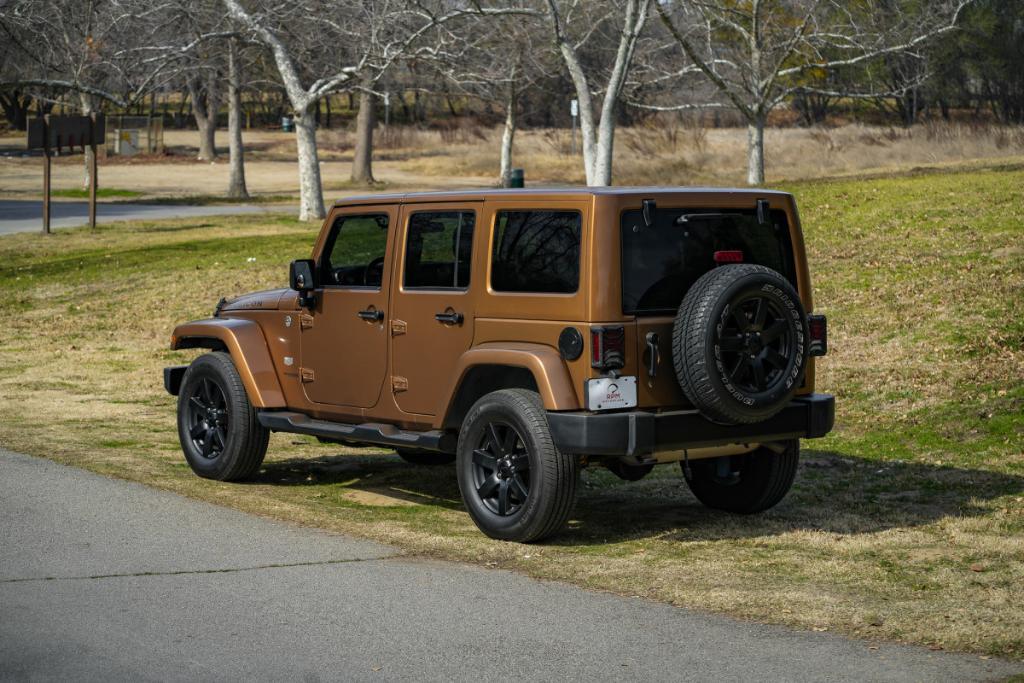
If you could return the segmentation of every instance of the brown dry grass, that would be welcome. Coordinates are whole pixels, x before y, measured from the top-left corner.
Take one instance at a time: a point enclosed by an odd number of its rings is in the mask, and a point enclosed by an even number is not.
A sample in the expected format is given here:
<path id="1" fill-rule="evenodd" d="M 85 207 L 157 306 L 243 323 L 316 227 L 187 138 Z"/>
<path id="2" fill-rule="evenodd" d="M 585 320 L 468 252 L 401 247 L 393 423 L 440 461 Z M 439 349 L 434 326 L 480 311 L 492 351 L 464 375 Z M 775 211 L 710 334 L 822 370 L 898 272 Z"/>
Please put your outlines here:
<path id="1" fill-rule="evenodd" d="M 929 123 L 906 129 L 853 124 L 834 128 L 771 128 L 766 133 L 768 181 L 781 182 L 824 177 L 895 172 L 920 167 L 941 167 L 976 160 L 1024 161 L 1024 128 L 985 124 Z M 644 185 L 744 184 L 746 175 L 746 131 L 738 128 L 706 128 L 687 123 L 682 119 L 667 116 L 639 128 L 620 128 L 616 136 L 615 179 L 617 184 Z M 393 126 L 378 133 L 375 160 L 375 176 L 389 190 L 482 187 L 496 183 L 501 129 L 480 127 L 467 120 L 439 129 Z M 216 194 L 229 183 L 226 156 L 214 163 L 194 161 L 196 132 L 167 130 L 165 143 L 175 156 L 155 159 L 107 159 L 100 168 L 103 186 L 141 192 L 146 197 Z M 517 133 L 514 164 L 525 169 L 528 182 L 544 184 L 581 184 L 584 180 L 580 155 L 571 155 L 570 131 L 562 129 L 532 129 Z M 266 196 L 295 195 L 298 185 L 293 134 L 255 130 L 246 132 L 248 184 L 252 193 Z M 348 185 L 354 141 L 350 130 L 321 130 L 319 137 L 325 192 L 329 200 L 367 190 Z M 37 196 L 42 183 L 39 159 L 0 157 L 0 196 Z M 56 189 L 78 189 L 82 178 L 80 157 L 68 157 L 55 164 L 53 184 Z M 22 138 L 1 138 L 0 149 L 23 148 Z"/>
<path id="2" fill-rule="evenodd" d="M 779 507 L 761 516 L 738 518 L 706 511 L 689 495 L 676 468 L 665 466 L 635 485 L 623 483 L 601 470 L 586 470 L 578 508 L 567 531 L 543 545 L 524 546 L 492 542 L 478 533 L 462 509 L 451 469 L 406 467 L 393 455 L 318 445 L 303 437 L 275 435 L 265 468 L 254 483 L 229 485 L 198 479 L 187 469 L 175 440 L 173 400 L 161 391 L 160 367 L 189 357 L 166 350 L 169 332 L 177 321 L 206 316 L 218 296 L 281 284 L 288 259 L 307 255 L 316 228 L 284 219 L 223 218 L 116 226 L 0 239 L 0 444 L 12 448 L 260 514 L 395 543 L 409 552 L 515 569 L 532 575 L 765 621 L 1024 658 L 1024 393 L 1024 205 L 1019 201 L 1024 170 L 1008 169 L 790 185 L 802 204 L 819 308 L 831 316 L 833 351 L 821 366 L 819 389 L 837 393 L 840 409 L 836 433 L 807 446 L 794 491 Z"/>

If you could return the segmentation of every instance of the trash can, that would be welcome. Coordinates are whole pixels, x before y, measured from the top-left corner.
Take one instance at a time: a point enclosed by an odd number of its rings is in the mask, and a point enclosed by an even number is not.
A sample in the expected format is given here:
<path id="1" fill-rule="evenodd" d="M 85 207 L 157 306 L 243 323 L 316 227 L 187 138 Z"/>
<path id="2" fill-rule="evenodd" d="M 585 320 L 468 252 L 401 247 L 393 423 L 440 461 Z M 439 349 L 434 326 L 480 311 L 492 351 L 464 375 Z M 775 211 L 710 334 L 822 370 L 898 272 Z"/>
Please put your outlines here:
<path id="1" fill-rule="evenodd" d="M 511 170 L 509 178 L 509 188 L 523 188 L 524 186 L 525 178 L 524 169 L 520 168 L 516 168 Z"/>
<path id="2" fill-rule="evenodd" d="M 281 128 L 283 132 L 294 132 L 294 119 L 290 116 L 283 116 L 281 120 Z"/>

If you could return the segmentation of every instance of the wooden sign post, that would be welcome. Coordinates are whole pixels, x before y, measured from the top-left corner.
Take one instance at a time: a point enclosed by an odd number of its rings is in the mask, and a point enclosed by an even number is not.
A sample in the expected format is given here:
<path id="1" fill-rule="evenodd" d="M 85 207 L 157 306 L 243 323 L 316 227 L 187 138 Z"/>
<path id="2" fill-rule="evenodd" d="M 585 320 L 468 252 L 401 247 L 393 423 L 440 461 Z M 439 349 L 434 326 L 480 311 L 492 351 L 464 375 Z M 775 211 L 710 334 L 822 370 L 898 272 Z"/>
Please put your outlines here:
<path id="1" fill-rule="evenodd" d="M 42 149 L 44 157 L 43 198 L 43 234 L 50 234 L 51 182 L 51 156 L 54 149 L 59 153 L 66 147 L 73 153 L 77 145 L 84 154 L 85 146 L 89 146 L 92 153 L 90 162 L 89 209 L 89 224 L 92 229 L 96 227 L 96 206 L 98 182 L 97 145 L 105 139 L 105 117 L 94 113 L 89 116 L 52 116 L 48 115 L 28 120 L 27 149 Z"/>

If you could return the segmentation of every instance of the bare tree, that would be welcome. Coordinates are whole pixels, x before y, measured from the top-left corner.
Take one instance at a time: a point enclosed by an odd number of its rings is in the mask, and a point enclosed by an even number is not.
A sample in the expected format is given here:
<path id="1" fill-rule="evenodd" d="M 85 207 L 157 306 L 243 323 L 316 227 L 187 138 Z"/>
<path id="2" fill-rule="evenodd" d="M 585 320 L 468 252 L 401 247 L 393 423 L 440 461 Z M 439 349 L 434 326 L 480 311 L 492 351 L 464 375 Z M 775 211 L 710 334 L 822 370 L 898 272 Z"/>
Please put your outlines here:
<path id="1" fill-rule="evenodd" d="M 769 112 L 794 94 L 809 93 L 847 97 L 867 97 L 887 93 L 869 83 L 864 91 L 837 92 L 809 84 L 808 75 L 863 65 L 878 58 L 896 55 L 912 55 L 928 41 L 955 28 L 962 11 L 973 0 L 937 0 L 926 3 L 907 3 L 896 0 L 865 0 L 856 4 L 837 0 L 752 0 L 747 4 L 722 0 L 666 0 L 655 5 L 669 38 L 681 52 L 667 72 L 681 79 L 699 72 L 714 85 L 722 98 L 745 118 L 748 128 L 748 184 L 757 185 L 764 183 L 764 130 Z M 638 104 L 651 110 L 677 110 L 705 106 L 709 103 L 678 103 L 664 104 Z M 681 82 L 671 92 L 686 92 Z M 664 63 L 668 55 L 662 50 L 658 58 Z"/>
<path id="2" fill-rule="evenodd" d="M 504 114 L 504 122 L 501 140 L 498 182 L 505 187 L 510 187 L 514 140 L 519 124 L 520 99 L 525 91 L 534 86 L 540 77 L 546 75 L 545 57 L 562 58 L 538 45 L 534 36 L 544 30 L 543 15 L 530 13 L 525 6 L 523 14 L 497 18 L 474 18 L 469 25 L 452 28 L 452 47 L 433 63 L 445 84 L 454 87 L 457 91 L 502 109 Z"/>
<path id="3" fill-rule="evenodd" d="M 253 4 L 257 9 L 247 10 L 236 0 L 222 0 L 229 14 L 271 51 L 280 79 L 296 117 L 296 133 L 300 183 L 300 220 L 316 219 L 325 216 L 316 140 L 315 104 L 330 93 L 374 84 L 397 60 L 434 50 L 427 42 L 433 28 L 459 17 L 470 15 L 503 15 L 512 11 L 504 8 L 484 8 L 477 1 L 465 6 L 442 0 L 408 2 L 385 0 L 366 2 L 359 0 L 300 0 L 284 3 L 268 0 Z"/>
<path id="4" fill-rule="evenodd" d="M 210 57 L 200 57 L 202 66 L 186 76 L 186 85 L 192 104 L 192 110 L 199 134 L 197 160 L 212 161 L 217 157 L 215 142 L 217 119 L 220 104 L 220 90 L 222 74 L 211 62 Z"/>
<path id="5" fill-rule="evenodd" d="M 651 0 L 628 0 L 607 3 L 547 0 L 549 17 L 554 40 L 573 82 L 579 105 L 585 174 L 588 185 L 605 186 L 612 183 L 613 148 L 617 106 L 641 34 L 647 19 Z M 604 42 L 617 43 L 610 69 L 603 65 L 589 67 L 581 54 L 589 42 L 596 42 L 595 35 Z M 603 78 L 600 110 L 595 96 L 598 74 L 606 69 L 608 74 Z"/>
<path id="6" fill-rule="evenodd" d="M 167 3 L 154 4 L 140 0 L 11 0 L 0 10 L 0 33 L 21 56 L 18 70 L 8 73 L 6 68 L 0 76 L 0 88 L 21 88 L 43 98 L 52 93 L 68 93 L 77 98 L 81 113 L 88 114 L 100 108 L 103 102 L 126 110 L 155 88 L 161 87 L 174 77 L 172 66 L 210 36 L 202 36 L 183 41 L 177 33 L 167 30 L 171 19 Z M 86 152 L 84 184 L 89 185 L 90 152 Z"/>
<path id="7" fill-rule="evenodd" d="M 356 140 L 350 177 L 353 183 L 371 184 L 375 182 L 372 169 L 374 130 L 376 125 L 376 105 L 372 88 L 372 80 L 368 77 L 359 92 L 358 109 L 356 124 Z"/>
<path id="8" fill-rule="evenodd" d="M 228 42 L 228 93 L 229 165 L 230 171 L 228 196 L 237 199 L 243 199 L 249 197 L 245 179 L 244 166 L 244 151 L 241 120 L 242 114 L 241 104 L 242 70 L 242 57 L 238 39 L 233 37 Z"/>

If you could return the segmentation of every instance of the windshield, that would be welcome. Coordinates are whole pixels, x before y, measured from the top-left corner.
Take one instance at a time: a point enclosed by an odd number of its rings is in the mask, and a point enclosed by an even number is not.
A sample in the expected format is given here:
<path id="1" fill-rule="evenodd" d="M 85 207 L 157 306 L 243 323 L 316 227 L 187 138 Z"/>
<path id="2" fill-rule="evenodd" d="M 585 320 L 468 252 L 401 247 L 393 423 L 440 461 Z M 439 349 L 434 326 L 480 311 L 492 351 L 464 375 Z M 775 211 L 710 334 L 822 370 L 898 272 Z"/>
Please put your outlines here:
<path id="1" fill-rule="evenodd" d="M 716 265 L 714 255 L 716 251 L 742 251 L 742 262 L 764 265 L 779 272 L 796 286 L 786 214 L 782 211 L 771 211 L 767 224 L 758 224 L 755 210 L 711 209 L 660 209 L 656 211 L 654 225 L 646 227 L 640 210 L 624 212 L 621 223 L 622 249 L 622 307 L 625 314 L 652 314 L 675 313 L 685 294 L 698 278 Z"/>

